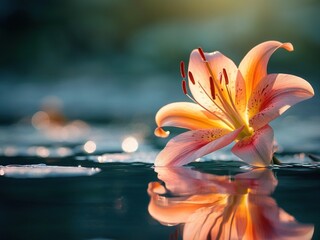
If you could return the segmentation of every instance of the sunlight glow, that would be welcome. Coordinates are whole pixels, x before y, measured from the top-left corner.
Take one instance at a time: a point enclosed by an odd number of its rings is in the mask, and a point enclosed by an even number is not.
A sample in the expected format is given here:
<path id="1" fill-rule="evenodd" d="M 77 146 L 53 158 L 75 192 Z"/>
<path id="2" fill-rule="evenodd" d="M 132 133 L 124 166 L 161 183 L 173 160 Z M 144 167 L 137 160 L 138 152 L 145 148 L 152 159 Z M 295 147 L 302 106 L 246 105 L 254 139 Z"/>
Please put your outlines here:
<path id="1" fill-rule="evenodd" d="M 90 140 L 91 141 L 87 141 L 84 145 L 83 148 L 85 152 L 90 153 L 88 154 L 95 152 L 96 148 L 96 144 L 95 142 Z"/>
<path id="2" fill-rule="evenodd" d="M 122 144 L 122 148 L 124 152 L 131 153 L 137 151 L 138 147 L 139 147 L 139 143 L 138 143 L 137 139 L 131 136 L 132 137 L 128 137 L 123 140 Z"/>

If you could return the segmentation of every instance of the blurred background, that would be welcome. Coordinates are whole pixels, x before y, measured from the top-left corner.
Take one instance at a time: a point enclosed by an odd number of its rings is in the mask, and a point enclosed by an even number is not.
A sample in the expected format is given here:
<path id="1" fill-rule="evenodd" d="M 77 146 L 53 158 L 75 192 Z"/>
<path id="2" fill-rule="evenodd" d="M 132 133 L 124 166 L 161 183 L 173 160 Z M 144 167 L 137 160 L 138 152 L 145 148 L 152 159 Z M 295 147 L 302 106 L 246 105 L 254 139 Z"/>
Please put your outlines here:
<path id="1" fill-rule="evenodd" d="M 246 53 L 257 44 L 269 40 L 290 41 L 296 49 L 290 53 L 280 49 L 273 55 L 269 65 L 269 72 L 279 72 L 295 74 L 309 81 L 315 89 L 315 97 L 292 108 L 273 123 L 282 161 L 294 162 L 300 164 L 311 160 L 309 153 L 314 154 L 312 159 L 319 162 L 320 130 L 320 99 L 318 95 L 320 86 L 320 0 L 244 0 L 240 1 L 222 0 L 17 0 L 0 0 L 0 175 L 6 175 L 4 166 L 15 164 L 43 164 L 65 166 L 99 168 L 103 170 L 96 177 L 67 179 L 12 180 L 1 177 L 0 220 L 1 238 L 13 239 L 20 238 L 30 239 L 44 235 L 46 239 L 60 235 L 88 239 L 132 238 L 133 234 L 138 239 L 169 236 L 171 229 L 165 230 L 159 228 L 146 211 L 149 199 L 146 192 L 148 183 L 157 179 L 150 165 L 140 165 L 136 162 L 153 164 L 156 155 L 168 140 L 154 137 L 154 117 L 158 109 L 166 104 L 177 101 L 190 101 L 182 92 L 179 66 L 181 59 L 187 63 L 191 51 L 200 46 L 207 52 L 219 50 L 238 64 Z M 317 212 L 318 172 L 314 173 L 296 170 L 291 173 L 280 172 L 276 175 L 282 177 L 276 193 L 277 201 L 301 222 L 318 223 Z M 237 160 L 228 149 L 220 153 L 213 153 L 208 159 Z M 133 163 L 130 168 L 116 164 L 119 162 Z M 28 174 L 27 168 L 21 167 L 23 173 Z M 219 163 L 215 168 L 222 174 Z"/>
<path id="2" fill-rule="evenodd" d="M 199 1 L 171 0 L 152 1 L 146 0 L 28 0 L 1 0 L 0 13 L 0 124 L 4 125 L 29 120 L 39 111 L 47 112 L 54 121 L 62 121 L 76 119 L 97 123 L 121 122 L 127 123 L 144 121 L 152 126 L 155 113 L 161 106 L 174 101 L 189 101 L 181 92 L 179 66 L 180 59 L 187 62 L 191 50 L 200 46 L 207 52 L 218 50 L 233 59 L 237 65 L 244 55 L 254 46 L 263 41 L 270 40 L 291 41 L 296 49 L 292 54 L 280 49 L 272 58 L 269 67 L 269 72 L 288 72 L 305 78 L 314 86 L 316 93 L 319 91 L 320 61 L 319 1 L 313 0 L 301 1 L 297 0 L 267 1 L 246 0 L 242 1 L 203 0 Z M 314 115 L 319 116 L 319 97 L 316 97 L 290 110 L 288 114 L 305 116 Z"/>

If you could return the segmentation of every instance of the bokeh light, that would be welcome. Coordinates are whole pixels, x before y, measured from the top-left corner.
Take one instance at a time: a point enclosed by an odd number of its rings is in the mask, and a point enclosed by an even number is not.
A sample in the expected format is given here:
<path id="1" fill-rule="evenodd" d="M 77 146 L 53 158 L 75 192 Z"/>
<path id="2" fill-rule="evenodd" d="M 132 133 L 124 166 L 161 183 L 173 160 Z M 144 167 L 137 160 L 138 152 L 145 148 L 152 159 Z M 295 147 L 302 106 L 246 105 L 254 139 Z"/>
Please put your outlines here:
<path id="1" fill-rule="evenodd" d="M 48 148 L 41 146 L 36 148 L 36 153 L 39 157 L 43 157 L 44 158 L 49 156 L 50 154 L 50 150 Z"/>
<path id="2" fill-rule="evenodd" d="M 122 143 L 122 148 L 124 152 L 131 153 L 137 151 L 138 147 L 139 147 L 139 143 L 138 143 L 137 139 L 131 136 L 126 138 L 125 138 Z"/>
<path id="3" fill-rule="evenodd" d="M 34 128 L 35 127 L 37 129 L 42 129 L 47 128 L 50 124 L 50 120 L 49 116 L 46 112 L 42 111 L 37 111 L 32 117 L 31 122 Z"/>
<path id="4" fill-rule="evenodd" d="M 83 147 L 84 151 L 90 154 L 95 152 L 96 150 L 96 143 L 93 141 L 90 140 L 86 142 Z"/>

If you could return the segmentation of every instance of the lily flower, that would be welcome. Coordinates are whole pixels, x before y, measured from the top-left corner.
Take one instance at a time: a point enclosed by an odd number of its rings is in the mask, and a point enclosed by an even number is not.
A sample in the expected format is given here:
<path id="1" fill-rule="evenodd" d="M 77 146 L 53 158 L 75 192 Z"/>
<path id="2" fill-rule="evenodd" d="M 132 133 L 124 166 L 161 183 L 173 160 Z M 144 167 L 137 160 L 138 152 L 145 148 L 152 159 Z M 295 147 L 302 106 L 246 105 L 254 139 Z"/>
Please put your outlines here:
<path id="1" fill-rule="evenodd" d="M 232 179 L 230 176 L 220 176 L 207 173 L 203 173 L 190 169 L 181 167 L 177 168 L 156 167 L 155 169 L 161 182 L 150 182 L 148 188 L 148 192 L 150 199 L 148 210 L 150 215 L 162 224 L 168 226 L 172 226 L 177 225 L 181 230 L 182 239 L 277 239 L 311 239 L 314 232 L 314 224 L 302 224 L 296 221 L 294 217 L 279 207 L 276 202 L 270 195 L 275 189 L 278 182 L 270 169 L 262 168 L 258 168 L 251 171 L 234 175 Z"/>
<path id="2" fill-rule="evenodd" d="M 161 108 L 156 115 L 157 127 L 154 134 L 159 137 L 166 137 L 170 134 L 161 127 L 170 126 L 185 128 L 190 130 L 171 139 L 163 150 L 158 155 L 155 162 L 155 166 L 179 166 L 184 165 L 198 158 L 222 148 L 235 141 L 232 152 L 250 165 L 261 167 L 267 167 L 271 162 L 274 151 L 274 135 L 273 130 L 268 123 L 278 117 L 294 104 L 314 96 L 314 90 L 308 82 L 297 76 L 286 74 L 267 74 L 267 64 L 273 52 L 280 48 L 293 51 L 292 43 L 283 43 L 276 41 L 267 41 L 256 46 L 245 56 L 238 67 L 228 58 L 219 52 L 206 53 L 200 48 L 196 49 L 191 52 L 187 75 L 184 69 L 184 63 L 181 62 L 182 87 L 184 94 L 194 102 L 178 102 L 169 104 Z M 187 88 L 186 76 L 188 76 L 189 92 Z"/>

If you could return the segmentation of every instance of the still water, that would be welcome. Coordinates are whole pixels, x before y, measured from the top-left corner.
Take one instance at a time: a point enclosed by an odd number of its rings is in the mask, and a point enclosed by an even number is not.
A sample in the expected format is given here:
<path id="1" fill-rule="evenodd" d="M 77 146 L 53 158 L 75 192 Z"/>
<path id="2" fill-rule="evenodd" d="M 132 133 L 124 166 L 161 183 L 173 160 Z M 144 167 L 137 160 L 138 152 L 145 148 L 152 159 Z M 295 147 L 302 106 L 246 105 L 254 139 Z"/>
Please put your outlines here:
<path id="1" fill-rule="evenodd" d="M 252 239 L 311 239 L 320 239 L 320 205 L 320 181 L 319 166 L 307 164 L 287 165 L 264 170 L 243 168 L 238 162 L 230 161 L 200 162 L 187 167 L 169 169 L 163 168 L 154 168 L 152 164 L 142 163 L 97 162 L 87 157 L 81 160 L 75 157 L 56 158 L 18 157 L 1 157 L 2 165 L 15 164 L 31 164 L 35 169 L 48 166 L 72 166 L 83 169 L 89 169 L 90 174 L 68 171 L 59 174 L 60 168 L 52 175 L 33 177 L 27 177 L 27 169 L 22 173 L 5 177 L 10 171 L 2 167 L 0 207 L 0 239 L 183 239 L 218 239 L 237 239 L 241 237 Z"/>
<path id="2" fill-rule="evenodd" d="M 297 239 L 320 239 L 320 188 L 319 119 L 298 121 L 288 117 L 275 126 L 277 138 L 279 142 L 277 157 L 285 164 L 267 169 L 251 169 L 236 159 L 228 149 L 209 155 L 186 167 L 176 168 L 154 168 L 153 163 L 156 155 L 166 142 L 153 137 L 151 130 L 142 124 L 126 127 L 89 125 L 81 121 L 75 121 L 62 124 L 44 125 L 43 121 L 35 121 L 28 125 L 19 124 L 0 127 L 0 239 L 78 239 L 82 240 L 105 239 Z"/>

